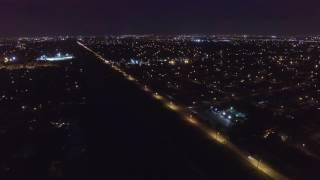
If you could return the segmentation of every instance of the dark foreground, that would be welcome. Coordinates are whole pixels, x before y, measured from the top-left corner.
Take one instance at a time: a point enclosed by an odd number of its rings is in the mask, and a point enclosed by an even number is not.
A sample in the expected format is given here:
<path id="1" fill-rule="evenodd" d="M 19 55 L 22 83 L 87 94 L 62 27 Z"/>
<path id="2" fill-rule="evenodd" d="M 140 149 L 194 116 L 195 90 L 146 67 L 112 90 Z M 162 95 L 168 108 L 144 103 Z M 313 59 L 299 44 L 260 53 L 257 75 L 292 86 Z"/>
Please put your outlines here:
<path id="1" fill-rule="evenodd" d="M 126 81 L 108 67 L 100 62 L 89 53 L 74 46 L 75 54 L 79 57 L 69 68 L 68 72 L 55 70 L 49 72 L 39 80 L 29 86 L 36 86 L 37 93 L 25 101 L 33 101 L 33 98 L 42 101 L 46 98 L 59 99 L 59 95 L 67 97 L 60 99 L 66 103 L 51 106 L 51 110 L 44 111 L 43 114 L 38 115 L 42 122 L 30 132 L 29 123 L 20 123 L 26 118 L 22 115 L 12 116 L 12 121 L 20 121 L 15 123 L 3 123 L 8 126 L 7 130 L 0 129 L 1 135 L 4 143 L 1 152 L 1 179 L 66 179 L 70 180 L 93 179 L 105 180 L 124 179 L 157 179 L 161 180 L 168 179 L 192 179 L 196 180 L 205 179 L 261 179 L 262 177 L 222 147 L 213 143 L 200 132 L 184 123 L 173 113 L 164 108 L 145 94 L 132 84 Z M 81 86 L 80 90 L 71 95 L 59 90 L 63 84 L 70 84 L 61 73 L 66 73 L 78 81 Z M 63 119 L 72 125 L 56 129 L 48 125 L 54 118 Z M 13 111 L 10 106 L 2 106 L 6 111 Z M 84 102 L 71 103 L 79 99 L 86 101 Z M 77 71 L 83 67 L 83 74 Z M 69 93 L 73 90 L 67 88 Z"/>

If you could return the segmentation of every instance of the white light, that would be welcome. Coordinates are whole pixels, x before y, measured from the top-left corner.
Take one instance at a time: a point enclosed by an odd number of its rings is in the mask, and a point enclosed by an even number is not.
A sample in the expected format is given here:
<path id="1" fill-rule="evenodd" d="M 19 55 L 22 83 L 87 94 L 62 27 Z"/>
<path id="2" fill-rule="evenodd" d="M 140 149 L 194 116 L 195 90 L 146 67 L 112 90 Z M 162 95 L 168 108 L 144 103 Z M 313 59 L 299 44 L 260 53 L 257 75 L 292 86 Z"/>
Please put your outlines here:
<path id="1" fill-rule="evenodd" d="M 63 56 L 59 53 L 58 53 L 56 57 L 48 57 L 45 55 L 43 55 L 39 58 L 36 60 L 45 61 L 58 61 L 67 60 L 74 59 L 74 56 L 69 55 Z"/>

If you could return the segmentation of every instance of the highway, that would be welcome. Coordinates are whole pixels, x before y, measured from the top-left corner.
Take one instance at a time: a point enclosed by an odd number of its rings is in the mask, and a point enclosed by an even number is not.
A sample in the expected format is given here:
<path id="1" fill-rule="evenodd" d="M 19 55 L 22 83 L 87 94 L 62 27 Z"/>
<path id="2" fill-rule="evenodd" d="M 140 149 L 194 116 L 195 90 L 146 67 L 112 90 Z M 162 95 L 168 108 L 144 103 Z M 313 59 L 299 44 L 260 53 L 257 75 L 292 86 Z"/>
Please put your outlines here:
<path id="1" fill-rule="evenodd" d="M 289 179 L 286 176 L 277 171 L 268 164 L 256 158 L 242 150 L 236 146 L 222 133 L 211 128 L 206 125 L 194 115 L 191 114 L 186 107 L 170 100 L 158 92 L 153 90 L 149 87 L 145 85 L 140 83 L 136 78 L 122 70 L 122 69 L 113 64 L 108 60 L 103 57 L 96 52 L 91 49 L 80 42 L 76 42 L 83 48 L 92 53 L 100 60 L 104 63 L 109 66 L 114 70 L 121 74 L 124 78 L 141 88 L 145 93 L 150 95 L 156 101 L 160 103 L 169 110 L 174 112 L 179 115 L 182 120 L 189 125 L 199 130 L 208 138 L 213 142 L 220 145 L 224 147 L 235 154 L 240 160 L 257 171 L 264 174 L 272 179 L 283 180 Z"/>

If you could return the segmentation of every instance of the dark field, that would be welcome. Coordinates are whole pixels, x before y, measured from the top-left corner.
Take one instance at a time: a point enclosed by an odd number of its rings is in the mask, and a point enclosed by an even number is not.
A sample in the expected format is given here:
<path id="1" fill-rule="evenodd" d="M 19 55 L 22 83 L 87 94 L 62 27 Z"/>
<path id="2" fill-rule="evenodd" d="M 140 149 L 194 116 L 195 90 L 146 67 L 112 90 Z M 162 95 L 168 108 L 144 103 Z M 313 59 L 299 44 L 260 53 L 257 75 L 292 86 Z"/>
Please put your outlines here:
<path id="1" fill-rule="evenodd" d="M 262 179 L 262 176 L 236 158 L 233 154 L 229 152 L 222 147 L 213 143 L 200 132 L 181 121 L 178 116 L 164 108 L 133 85 L 123 79 L 88 53 L 72 44 L 68 46 L 77 57 L 72 63 L 68 62 L 59 63 L 59 67 L 52 67 L 33 70 L 17 70 L 13 71 L 1 70 L 1 82 L 4 86 L 0 88 L 6 98 L 1 100 L 0 104 L 2 116 L 1 121 L 0 136 L 3 146 L 0 151 L 0 179 L 7 179 L 101 179 L 222 179 Z M 15 83 L 10 82 L 13 76 Z M 21 91 L 27 87 L 28 91 Z"/>

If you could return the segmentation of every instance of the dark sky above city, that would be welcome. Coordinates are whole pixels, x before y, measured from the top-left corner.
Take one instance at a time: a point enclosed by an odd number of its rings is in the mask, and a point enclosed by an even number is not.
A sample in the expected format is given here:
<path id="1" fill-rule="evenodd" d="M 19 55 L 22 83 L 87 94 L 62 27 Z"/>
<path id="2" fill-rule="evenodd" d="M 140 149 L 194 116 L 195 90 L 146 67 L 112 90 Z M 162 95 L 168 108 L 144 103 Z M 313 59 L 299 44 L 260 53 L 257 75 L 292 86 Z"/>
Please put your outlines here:
<path id="1" fill-rule="evenodd" d="M 1 0 L 0 5 L 0 36 L 31 35 L 76 34 L 113 34 L 136 33 L 148 33 L 165 34 L 188 33 L 237 34 L 289 34 L 293 35 L 316 34 L 320 31 L 320 0 L 314 0 L 205 0 Z"/>

